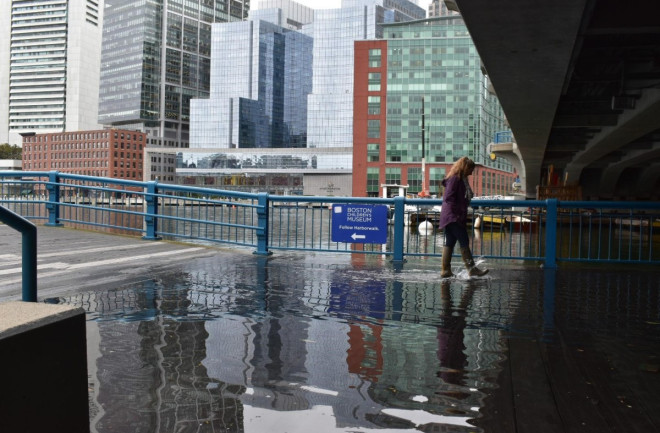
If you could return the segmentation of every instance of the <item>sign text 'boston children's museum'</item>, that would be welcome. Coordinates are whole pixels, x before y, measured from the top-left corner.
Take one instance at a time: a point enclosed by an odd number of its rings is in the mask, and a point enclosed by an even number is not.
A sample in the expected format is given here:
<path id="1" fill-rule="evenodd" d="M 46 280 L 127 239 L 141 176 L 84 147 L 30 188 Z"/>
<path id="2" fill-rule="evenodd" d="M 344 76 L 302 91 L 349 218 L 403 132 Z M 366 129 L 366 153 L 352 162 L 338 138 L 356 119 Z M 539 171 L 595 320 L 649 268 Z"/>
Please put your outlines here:
<path id="1" fill-rule="evenodd" d="M 331 238 L 333 242 L 358 243 L 378 243 L 383 244 L 387 243 L 387 206 L 383 205 L 367 205 L 335 204 L 332 208 L 332 231 Z"/>

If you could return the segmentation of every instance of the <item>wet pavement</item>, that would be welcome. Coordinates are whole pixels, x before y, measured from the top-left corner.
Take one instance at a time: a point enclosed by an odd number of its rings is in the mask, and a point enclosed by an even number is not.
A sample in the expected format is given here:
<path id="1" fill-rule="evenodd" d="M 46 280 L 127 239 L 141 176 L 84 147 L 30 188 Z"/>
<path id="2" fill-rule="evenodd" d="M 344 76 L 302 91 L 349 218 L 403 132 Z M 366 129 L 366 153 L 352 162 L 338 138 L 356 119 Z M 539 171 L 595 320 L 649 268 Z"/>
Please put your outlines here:
<path id="1" fill-rule="evenodd" d="M 375 255 L 277 252 L 269 257 L 258 257 L 247 250 L 207 248 L 191 251 L 189 245 L 158 242 L 69 230 L 45 228 L 40 239 L 39 301 L 75 304 L 87 310 L 90 423 L 92 432 L 428 432 L 660 432 L 660 270 L 651 267 L 563 266 L 556 271 L 544 270 L 538 264 L 488 261 L 488 277 L 440 279 L 438 259 L 414 259 L 397 268 L 386 258 Z M 87 251 L 76 256 L 55 255 L 56 246 L 68 243 Z M 1 229 L 0 238 L 6 260 L 15 250 Z M 148 264 L 120 257 L 147 257 L 142 248 L 156 248 Z M 16 288 L 14 282 L 2 286 L 5 298 L 21 294 Z M 460 257 L 453 260 L 455 271 L 459 272 Z M 92 252 L 95 244 L 108 250 Z M 112 255 L 123 244 L 121 255 Z"/>

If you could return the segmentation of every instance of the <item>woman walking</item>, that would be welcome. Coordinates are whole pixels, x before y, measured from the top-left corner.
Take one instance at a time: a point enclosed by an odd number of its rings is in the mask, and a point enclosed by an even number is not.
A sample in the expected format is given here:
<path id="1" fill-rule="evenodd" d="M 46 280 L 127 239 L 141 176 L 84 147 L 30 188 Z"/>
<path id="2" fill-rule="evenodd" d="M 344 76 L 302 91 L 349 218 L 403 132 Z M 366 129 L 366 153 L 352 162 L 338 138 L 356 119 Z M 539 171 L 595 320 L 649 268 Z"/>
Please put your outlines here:
<path id="1" fill-rule="evenodd" d="M 484 276 L 489 270 L 476 268 L 469 246 L 469 241 L 466 227 L 467 219 L 467 208 L 473 196 L 468 180 L 474 169 L 476 163 L 467 157 L 463 157 L 456 161 L 442 182 L 444 189 L 440 220 L 440 227 L 444 232 L 444 245 L 442 255 L 442 268 L 441 277 L 445 278 L 453 276 L 450 265 L 454 248 L 457 242 L 460 244 L 462 258 L 470 276 Z"/>

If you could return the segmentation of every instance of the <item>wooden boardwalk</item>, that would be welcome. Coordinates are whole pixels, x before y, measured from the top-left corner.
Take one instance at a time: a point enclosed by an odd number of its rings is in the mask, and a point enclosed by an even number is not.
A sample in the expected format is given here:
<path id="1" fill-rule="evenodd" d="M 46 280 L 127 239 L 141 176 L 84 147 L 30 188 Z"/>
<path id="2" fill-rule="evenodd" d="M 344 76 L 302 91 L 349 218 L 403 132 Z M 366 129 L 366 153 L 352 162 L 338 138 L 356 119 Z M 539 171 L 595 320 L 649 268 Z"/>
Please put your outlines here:
<path id="1" fill-rule="evenodd" d="M 631 343 L 608 342 L 607 347 L 590 340 L 588 336 L 580 336 L 581 343 L 568 343 L 563 330 L 558 326 L 551 342 L 522 338 L 507 338 L 507 358 L 503 363 L 496 387 L 486 398 L 481 412 L 483 416 L 473 422 L 486 432 L 509 433 L 519 432 L 540 433 L 639 433 L 660 431 L 660 347 L 636 353 Z M 651 326 L 655 328 L 655 332 L 660 332 L 659 323 Z"/>

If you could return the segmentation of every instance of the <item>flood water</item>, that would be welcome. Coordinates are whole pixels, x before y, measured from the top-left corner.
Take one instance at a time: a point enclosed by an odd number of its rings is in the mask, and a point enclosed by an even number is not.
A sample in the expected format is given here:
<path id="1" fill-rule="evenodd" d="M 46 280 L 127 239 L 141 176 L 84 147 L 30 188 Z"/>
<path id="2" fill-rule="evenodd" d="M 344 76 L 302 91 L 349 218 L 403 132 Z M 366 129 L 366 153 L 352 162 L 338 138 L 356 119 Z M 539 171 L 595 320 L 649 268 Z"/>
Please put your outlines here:
<path id="1" fill-rule="evenodd" d="M 400 270 L 380 256 L 280 253 L 268 258 L 227 250 L 172 271 L 171 275 L 146 280 L 143 284 L 109 291 L 81 293 L 59 301 L 81 306 L 88 312 L 88 361 L 91 428 L 93 432 L 410 432 L 414 431 L 481 432 L 480 419 L 499 391 L 499 379 L 507 365 L 509 340 L 518 339 L 575 345 L 583 350 L 607 353 L 617 362 L 635 362 L 635 369 L 619 379 L 628 381 L 631 375 L 645 375 L 649 387 L 660 385 L 656 369 L 660 363 L 660 302 L 657 271 L 631 272 L 567 270 L 554 274 L 534 266 L 504 269 L 503 264 L 489 263 L 492 272 L 485 278 L 439 280 L 438 259 L 411 260 Z M 459 272 L 459 257 L 452 263 Z"/>

